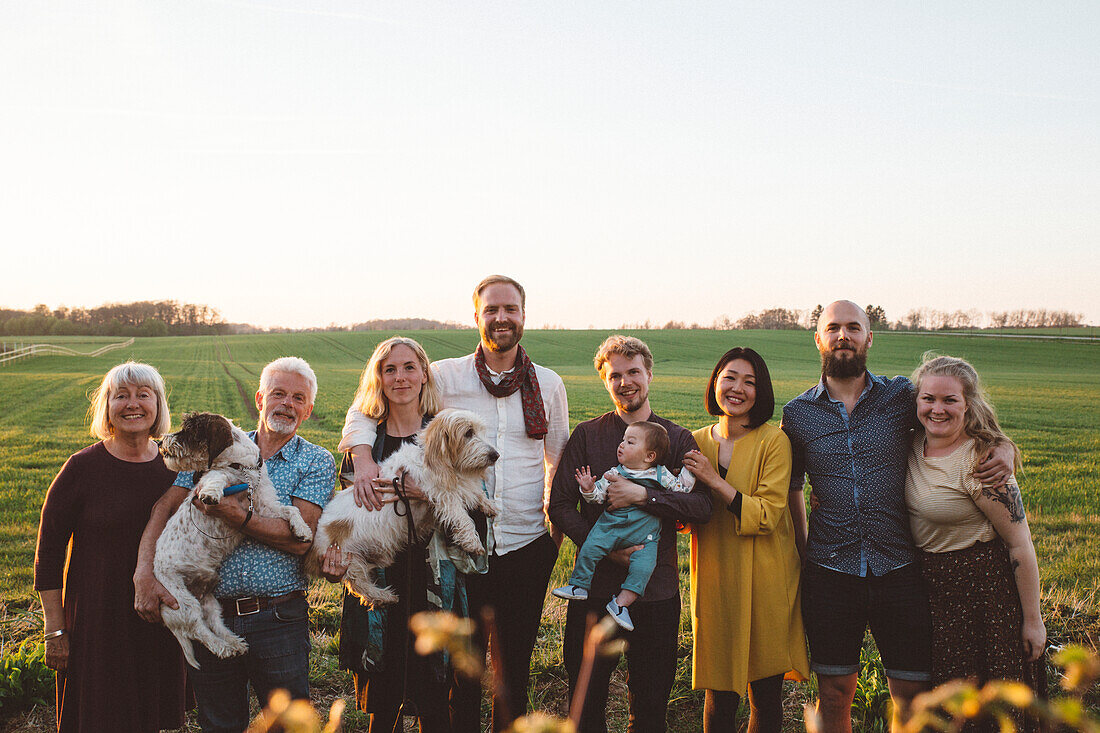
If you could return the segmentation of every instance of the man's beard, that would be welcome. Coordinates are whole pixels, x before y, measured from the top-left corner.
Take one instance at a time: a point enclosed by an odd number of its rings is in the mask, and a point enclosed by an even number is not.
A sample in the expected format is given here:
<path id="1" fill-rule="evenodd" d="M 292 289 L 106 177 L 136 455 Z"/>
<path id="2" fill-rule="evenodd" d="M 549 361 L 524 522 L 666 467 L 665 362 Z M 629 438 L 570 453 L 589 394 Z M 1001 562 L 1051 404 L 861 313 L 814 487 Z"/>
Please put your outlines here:
<path id="1" fill-rule="evenodd" d="M 625 413 L 633 413 L 642 407 L 648 398 L 648 391 L 640 389 L 628 397 L 615 393 L 611 395 L 617 409 Z"/>
<path id="2" fill-rule="evenodd" d="M 266 426 L 271 432 L 283 435 L 292 434 L 296 428 L 296 420 L 282 415 L 272 414 L 266 420 Z"/>
<path id="3" fill-rule="evenodd" d="M 515 347 L 521 340 L 523 333 L 523 327 L 515 324 L 509 324 L 509 330 L 494 330 L 490 328 L 483 329 L 481 336 L 483 344 L 491 351 L 496 352 L 505 352 Z"/>
<path id="4" fill-rule="evenodd" d="M 866 372 L 867 348 L 860 350 L 851 346 L 850 356 L 840 357 L 837 352 L 842 349 L 835 348 L 830 351 L 821 353 L 822 369 L 822 374 L 826 377 L 841 379 L 857 377 Z"/>

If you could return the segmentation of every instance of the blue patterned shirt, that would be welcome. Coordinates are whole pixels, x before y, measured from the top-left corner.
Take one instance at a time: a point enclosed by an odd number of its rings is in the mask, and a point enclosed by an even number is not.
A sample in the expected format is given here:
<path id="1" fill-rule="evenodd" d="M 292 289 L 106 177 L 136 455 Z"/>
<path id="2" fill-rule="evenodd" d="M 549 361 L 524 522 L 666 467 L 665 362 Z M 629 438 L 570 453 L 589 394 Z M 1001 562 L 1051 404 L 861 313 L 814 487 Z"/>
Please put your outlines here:
<path id="1" fill-rule="evenodd" d="M 806 473 L 820 505 L 809 516 L 808 559 L 816 564 L 851 575 L 882 575 L 916 560 L 904 494 L 908 452 L 913 428 L 917 425 L 911 383 L 906 377 L 885 378 L 868 373 L 866 386 L 850 416 L 842 402 L 831 399 L 823 381 L 785 405 L 781 424 L 792 443 L 791 490 L 801 490 Z"/>
<path id="2" fill-rule="evenodd" d="M 308 580 L 302 568 L 301 558 L 274 548 L 246 536 L 219 569 L 219 582 L 214 591 L 216 598 L 233 598 L 254 595 L 264 597 L 278 596 L 296 590 L 306 590 Z M 324 508 L 332 496 L 335 487 L 336 471 L 332 455 L 326 450 L 296 435 L 264 463 L 281 503 L 290 505 L 294 496 Z M 179 472 L 174 484 L 190 490 L 194 485 L 192 472 Z M 254 439 L 255 430 L 248 434 Z"/>

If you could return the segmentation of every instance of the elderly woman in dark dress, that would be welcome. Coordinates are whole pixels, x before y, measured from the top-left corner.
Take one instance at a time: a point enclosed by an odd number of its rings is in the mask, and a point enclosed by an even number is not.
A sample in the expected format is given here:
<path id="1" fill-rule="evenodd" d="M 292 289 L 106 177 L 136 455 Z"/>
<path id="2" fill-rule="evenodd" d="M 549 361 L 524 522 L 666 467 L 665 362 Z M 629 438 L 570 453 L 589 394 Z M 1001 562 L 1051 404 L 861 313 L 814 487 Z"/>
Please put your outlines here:
<path id="1" fill-rule="evenodd" d="M 177 642 L 165 628 L 142 621 L 134 610 L 134 575 L 139 542 L 153 504 L 172 483 L 176 474 L 166 468 L 153 441 L 169 430 L 170 420 L 163 379 L 152 366 L 131 361 L 111 368 L 91 398 L 91 434 L 102 440 L 71 456 L 51 484 L 42 510 L 35 562 L 35 587 L 41 598 L 45 619 L 46 664 L 56 671 L 57 730 L 83 733 L 128 731 L 138 733 L 182 726 L 185 698 L 184 662 Z"/>

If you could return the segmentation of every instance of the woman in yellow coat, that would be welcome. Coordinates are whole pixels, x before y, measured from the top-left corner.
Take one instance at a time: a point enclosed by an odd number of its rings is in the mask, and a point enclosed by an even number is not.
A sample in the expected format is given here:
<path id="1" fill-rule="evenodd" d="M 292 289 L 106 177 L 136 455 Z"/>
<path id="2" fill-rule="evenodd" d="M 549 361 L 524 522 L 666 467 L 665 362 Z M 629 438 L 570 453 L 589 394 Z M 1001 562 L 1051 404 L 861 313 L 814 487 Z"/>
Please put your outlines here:
<path id="1" fill-rule="evenodd" d="M 780 731 L 782 718 L 782 686 L 783 678 L 808 679 L 809 669 L 799 599 L 800 563 L 794 540 L 792 519 L 787 506 L 792 454 L 788 438 L 779 428 L 766 423 L 774 412 L 774 395 L 766 363 L 752 348 L 734 348 L 722 356 L 712 373 L 706 394 L 708 412 L 719 417 L 718 422 L 693 433 L 701 450 L 689 452 L 683 463 L 713 493 L 715 512 L 708 524 L 691 527 L 691 599 L 694 634 L 693 661 L 693 688 L 706 690 L 703 719 L 703 732 L 736 731 L 736 710 L 747 687 L 750 706 L 749 732 Z"/>

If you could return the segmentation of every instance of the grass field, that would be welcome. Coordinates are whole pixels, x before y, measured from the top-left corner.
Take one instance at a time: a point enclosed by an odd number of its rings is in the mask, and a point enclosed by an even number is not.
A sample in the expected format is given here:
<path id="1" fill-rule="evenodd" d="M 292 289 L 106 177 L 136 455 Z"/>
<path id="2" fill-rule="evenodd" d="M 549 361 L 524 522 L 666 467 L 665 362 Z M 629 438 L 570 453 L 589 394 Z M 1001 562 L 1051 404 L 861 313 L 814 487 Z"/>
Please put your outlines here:
<path id="1" fill-rule="evenodd" d="M 0 599 L 9 614 L 33 605 L 32 566 L 38 515 L 46 488 L 68 455 L 91 442 L 86 430 L 87 395 L 108 368 L 129 357 L 155 364 L 169 384 L 171 409 L 176 416 L 190 410 L 216 410 L 248 426 L 256 421 L 252 397 L 262 365 L 278 356 L 294 354 L 309 360 L 319 376 L 319 392 L 313 416 L 301 430 L 305 438 L 334 450 L 361 369 L 376 343 L 390 334 L 374 332 L 137 339 L 131 347 L 96 358 L 42 356 L 0 367 Z M 1023 449 L 1024 469 L 1019 475 L 1039 556 L 1052 642 L 1076 641 L 1096 647 L 1100 546 L 1093 542 L 1100 526 L 1100 343 L 885 332 L 876 335 L 869 366 L 876 374 L 909 374 L 927 349 L 969 358 L 983 376 L 1006 429 Z M 651 400 L 656 412 L 693 429 L 709 423 L 701 394 L 716 357 L 733 345 L 753 346 L 768 361 L 780 405 L 817 381 L 819 364 L 809 332 L 739 331 L 637 331 L 656 355 Z M 606 331 L 531 331 L 523 339 L 531 358 L 559 372 L 569 393 L 571 424 L 604 413 L 611 405 L 592 367 L 591 357 Z M 565 702 L 560 647 L 563 601 L 547 602 L 542 638 L 534 662 L 538 677 L 533 693 L 537 706 L 558 711 Z M 335 630 L 333 594 L 318 586 L 316 596 L 317 684 L 335 694 L 345 682 L 325 651 Z M 690 635 L 686 624 L 681 641 L 681 670 L 669 719 L 678 731 L 697 730 L 700 701 L 690 690 Z M 433 359 L 468 354 L 478 341 L 475 331 L 429 331 L 407 334 L 419 339 Z M 556 572 L 563 580 L 573 552 L 568 542 Z M 112 340 L 83 337 L 78 341 L 89 350 Z M 621 695 L 620 702 L 612 726 L 622 724 Z M 792 710 L 807 693 L 792 693 Z M 74 339 L 35 339 L 70 343 Z"/>

